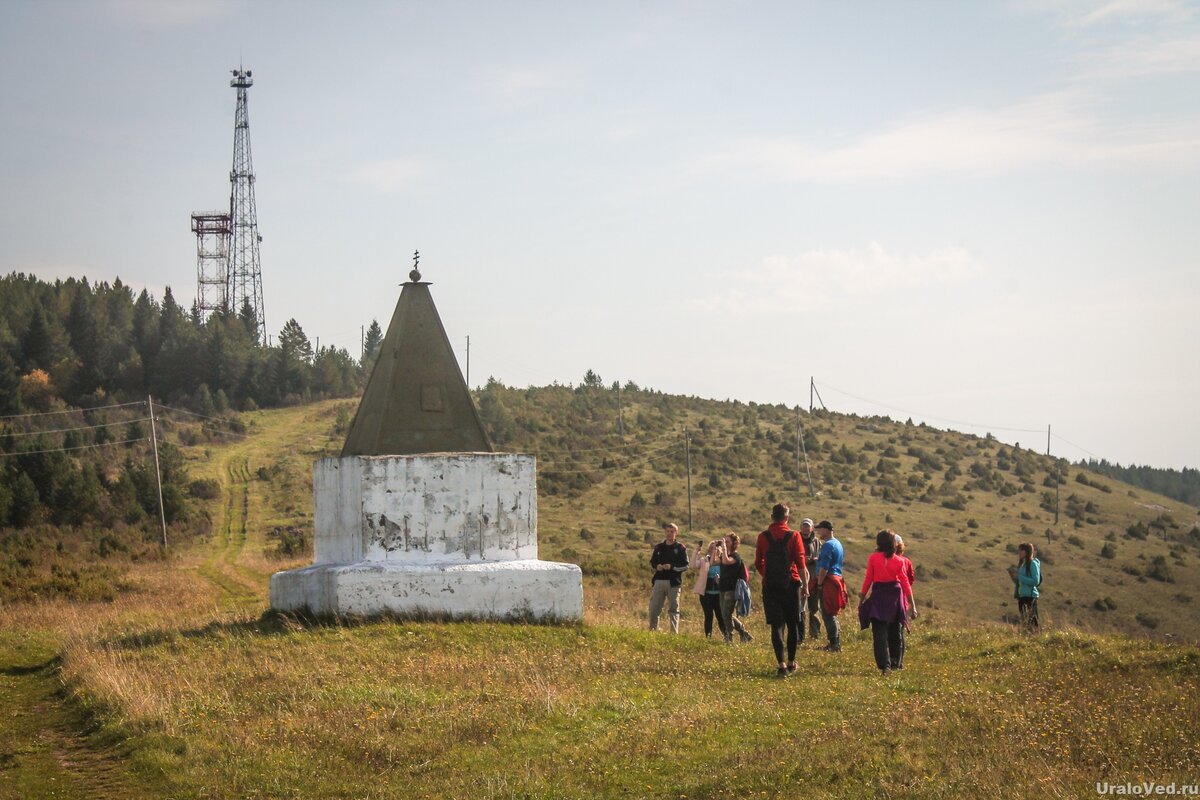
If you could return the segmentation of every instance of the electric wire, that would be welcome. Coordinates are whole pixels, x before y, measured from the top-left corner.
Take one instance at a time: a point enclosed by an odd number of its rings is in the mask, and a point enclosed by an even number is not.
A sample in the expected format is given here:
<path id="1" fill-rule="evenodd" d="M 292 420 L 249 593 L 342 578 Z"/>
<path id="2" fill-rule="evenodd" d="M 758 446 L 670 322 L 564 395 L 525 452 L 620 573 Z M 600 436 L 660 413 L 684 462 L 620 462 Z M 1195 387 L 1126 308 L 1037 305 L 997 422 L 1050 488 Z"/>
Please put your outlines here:
<path id="1" fill-rule="evenodd" d="M 838 393 L 848 397 L 893 411 L 936 421 L 986 430 L 1023 433 L 1041 433 L 1042 430 L 1002 427 L 962 421 L 930 415 L 893 406 L 848 392 L 823 382 L 821 385 Z"/>
<path id="2" fill-rule="evenodd" d="M 41 412 L 33 412 L 21 414 L 9 415 L 0 416 L 0 420 L 24 418 L 77 413 L 86 413 L 103 410 L 127 407 L 137 405 L 144 405 L 146 401 L 141 400 L 124 403 L 88 408 L 80 408 L 57 411 Z"/>
<path id="3" fill-rule="evenodd" d="M 1096 459 L 1100 459 L 1101 457 L 1083 447 L 1076 444 L 1052 432 L 1050 433 L 1051 437 L 1058 440 L 1087 454 Z"/>
<path id="4" fill-rule="evenodd" d="M 0 457 L 14 457 L 18 456 L 58 452 L 64 452 L 92 448 L 96 448 L 128 444 L 135 442 L 148 442 L 150 437 L 140 437 L 119 441 L 88 444 L 76 446 L 29 451 L 21 451 L 0 453 Z"/>
<path id="5" fill-rule="evenodd" d="M 82 430 L 87 430 L 117 426 L 149 421 L 151 417 L 141 417 L 132 419 L 98 424 L 94 425 L 55 429 L 27 431 L 4 432 L 0 432 L 0 436 L 13 437 L 31 436 L 35 435 L 61 433 Z"/>

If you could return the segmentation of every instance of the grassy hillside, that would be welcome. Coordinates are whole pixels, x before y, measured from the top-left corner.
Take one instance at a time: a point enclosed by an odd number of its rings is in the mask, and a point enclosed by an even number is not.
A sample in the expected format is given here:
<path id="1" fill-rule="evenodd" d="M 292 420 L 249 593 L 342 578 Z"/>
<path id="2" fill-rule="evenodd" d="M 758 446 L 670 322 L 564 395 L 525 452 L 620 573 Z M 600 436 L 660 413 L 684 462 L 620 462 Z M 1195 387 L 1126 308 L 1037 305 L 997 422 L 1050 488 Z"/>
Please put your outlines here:
<path id="1" fill-rule="evenodd" d="M 0 720 L 0 797 L 416 797 L 779 796 L 814 790 L 831 797 L 1092 796 L 1096 780 L 1194 783 L 1200 767 L 1200 651 L 1179 641 L 1200 639 L 1191 595 L 1198 576 L 1194 510 L 1086 473 L 1026 450 L 922 427 L 822 413 L 802 416 L 817 498 L 797 488 L 795 410 L 623 391 L 624 438 L 618 435 L 615 393 L 593 388 L 510 389 L 492 384 L 479 397 L 483 413 L 504 448 L 538 452 L 542 557 L 572 559 L 585 567 L 585 624 L 561 627 L 379 622 L 313 627 L 266 613 L 266 578 L 275 570 L 309 562 L 311 461 L 336 451 L 354 404 L 338 401 L 244 415 L 245 433 L 207 437 L 179 428 L 190 472 L 218 483 L 203 536 L 160 557 L 111 562 L 121 590 L 93 601 L 56 600 L 0 605 L 0 697 L 19 712 Z M 925 610 L 911 640 L 907 669 L 882 681 L 872 665 L 869 639 L 853 630 L 840 657 L 804 650 L 801 678 L 775 682 L 762 618 L 751 619 L 756 643 L 728 648 L 699 637 L 699 606 L 688 597 L 681 638 L 644 632 L 645 560 L 663 518 L 687 524 L 683 427 L 691 438 L 694 538 L 729 529 L 752 535 L 775 500 L 790 501 L 797 514 L 833 519 L 846 545 L 854 582 L 879 525 L 903 532 L 920 572 L 916 593 Z M 1024 638 L 1001 622 L 1014 611 L 1004 567 L 1022 538 L 1045 547 L 1047 634 Z M 1042 500 L 1058 480 L 1063 512 L 1057 527 Z"/>
<path id="2" fill-rule="evenodd" d="M 1021 540 L 1034 542 L 1044 565 L 1043 612 L 1051 624 L 1094 630 L 1134 632 L 1200 641 L 1200 536 L 1195 509 L 1029 450 L 978 437 L 889 421 L 823 412 L 799 414 L 806 445 L 797 451 L 797 412 L 783 407 L 705 400 L 626 390 L 621 394 L 625 437 L 619 437 L 616 392 L 598 388 L 509 389 L 492 383 L 480 394 L 481 409 L 503 447 L 539 454 L 539 540 L 546 556 L 576 561 L 599 579 L 623 586 L 641 568 L 663 519 L 687 525 L 684 428 L 690 436 L 693 534 L 686 541 L 732 530 L 751 537 L 767 525 L 769 507 L 778 500 L 791 504 L 794 518 L 831 519 L 846 546 L 850 574 L 859 576 L 878 529 L 889 526 L 904 536 L 918 573 L 917 599 L 949 616 L 992 622 L 1008 620 L 1016 612 L 1005 567 L 1015 561 L 1014 548 Z M 1055 489 L 1060 513 L 1055 523 Z"/>

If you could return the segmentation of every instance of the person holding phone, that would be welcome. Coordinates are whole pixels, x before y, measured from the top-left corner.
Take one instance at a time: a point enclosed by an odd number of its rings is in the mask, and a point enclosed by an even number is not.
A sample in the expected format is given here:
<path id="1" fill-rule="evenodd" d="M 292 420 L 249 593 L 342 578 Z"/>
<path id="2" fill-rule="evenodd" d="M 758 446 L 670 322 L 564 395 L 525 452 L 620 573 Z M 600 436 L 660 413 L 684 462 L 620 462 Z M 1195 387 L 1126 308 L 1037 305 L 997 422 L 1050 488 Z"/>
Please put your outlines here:
<path id="1" fill-rule="evenodd" d="M 714 616 L 722 636 L 726 635 L 726 628 L 720 610 L 720 580 L 721 564 L 725 557 L 724 544 L 723 540 L 713 540 L 705 549 L 702 541 L 698 542 L 690 565 L 697 573 L 692 592 L 698 595 L 704 615 L 704 631 L 706 638 L 711 638 Z"/>
<path id="2" fill-rule="evenodd" d="M 735 614 L 737 581 L 741 580 L 749 582 L 748 570 L 739 553 L 740 537 L 733 531 L 724 536 L 724 551 L 720 566 L 720 613 L 726 642 L 732 642 L 735 629 L 742 642 L 751 642 L 753 638 L 742 622 Z"/>

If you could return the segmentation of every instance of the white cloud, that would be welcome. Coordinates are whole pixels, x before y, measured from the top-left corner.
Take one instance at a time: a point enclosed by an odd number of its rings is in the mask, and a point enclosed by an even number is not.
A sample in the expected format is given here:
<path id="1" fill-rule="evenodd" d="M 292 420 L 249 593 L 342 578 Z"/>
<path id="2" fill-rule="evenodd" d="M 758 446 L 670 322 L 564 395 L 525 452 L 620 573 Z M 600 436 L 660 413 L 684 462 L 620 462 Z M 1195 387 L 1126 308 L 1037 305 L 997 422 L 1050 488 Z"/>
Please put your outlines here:
<path id="1" fill-rule="evenodd" d="M 137 27 L 153 29 L 164 29 L 184 27 L 228 16 L 233 13 L 233 3 L 229 0 L 108 0 L 105 6 L 110 14 L 117 19 Z"/>
<path id="2" fill-rule="evenodd" d="M 775 138 L 743 139 L 701 161 L 704 168 L 738 171 L 756 178 L 781 181 L 830 181 L 900 179 L 931 174 L 958 173 L 985 175 L 1046 163 L 1082 166 L 1137 164 L 1170 166 L 1174 170 L 1200 163 L 1200 119 L 1166 122 L 1142 121 L 1124 126 L 1100 120 L 1090 109 L 1090 102 L 1081 93 L 1063 92 L 1044 95 L 999 109 L 970 108 L 947 111 L 905 121 L 849 144 L 825 148 L 797 139 Z"/>
<path id="3" fill-rule="evenodd" d="M 1200 34 L 1181 37 L 1141 37 L 1081 55 L 1077 60 L 1080 79 L 1102 80 L 1117 78 L 1132 78 L 1200 71 Z"/>
<path id="4" fill-rule="evenodd" d="M 1088 25 L 1110 22 L 1126 23 L 1130 18 L 1180 20 L 1190 15 L 1186 5 L 1178 0 L 1108 0 L 1077 18 L 1077 24 Z"/>
<path id="5" fill-rule="evenodd" d="M 485 74 L 482 80 L 482 89 L 485 95 L 492 104 L 505 108 L 516 108 L 525 106 L 568 85 L 572 69 L 566 65 L 555 63 L 538 65 L 523 65 L 492 69 Z"/>
<path id="6" fill-rule="evenodd" d="M 985 271 L 985 267 L 964 248 L 950 245 L 924 254 L 898 254 L 889 252 L 880 244 L 873 242 L 864 248 L 851 250 L 826 249 L 809 251 L 795 256 L 771 255 L 754 268 L 717 276 L 721 287 L 689 302 L 697 311 L 715 311 L 730 314 L 756 314 L 787 306 L 808 306 L 841 298 L 881 295 L 895 290 L 966 283 Z"/>
<path id="7" fill-rule="evenodd" d="M 409 187 L 422 178 L 430 171 L 429 163 L 421 157 L 401 157 L 362 164 L 344 175 L 344 180 L 350 183 L 371 188 L 386 193 L 399 191 Z"/>

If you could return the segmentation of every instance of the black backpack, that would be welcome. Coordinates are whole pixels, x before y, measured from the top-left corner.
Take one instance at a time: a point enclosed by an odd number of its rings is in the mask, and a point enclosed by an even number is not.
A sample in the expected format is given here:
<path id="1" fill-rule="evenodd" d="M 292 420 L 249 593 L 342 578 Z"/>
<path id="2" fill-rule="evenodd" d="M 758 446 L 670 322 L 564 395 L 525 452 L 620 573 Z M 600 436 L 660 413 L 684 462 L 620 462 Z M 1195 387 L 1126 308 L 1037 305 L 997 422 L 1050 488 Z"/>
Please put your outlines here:
<path id="1" fill-rule="evenodd" d="M 763 533 L 768 537 L 769 546 L 765 556 L 763 584 L 775 588 L 787 588 L 791 582 L 791 562 L 788 556 L 788 547 L 791 539 L 795 532 L 790 530 L 779 540 L 772 538 L 769 531 Z"/>

